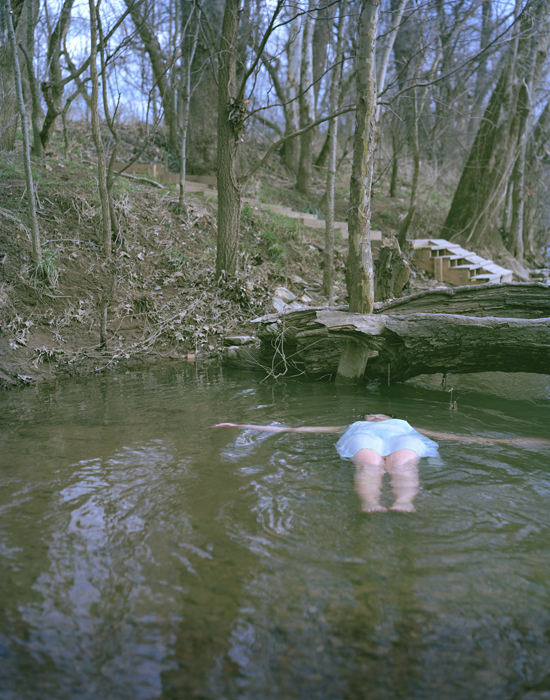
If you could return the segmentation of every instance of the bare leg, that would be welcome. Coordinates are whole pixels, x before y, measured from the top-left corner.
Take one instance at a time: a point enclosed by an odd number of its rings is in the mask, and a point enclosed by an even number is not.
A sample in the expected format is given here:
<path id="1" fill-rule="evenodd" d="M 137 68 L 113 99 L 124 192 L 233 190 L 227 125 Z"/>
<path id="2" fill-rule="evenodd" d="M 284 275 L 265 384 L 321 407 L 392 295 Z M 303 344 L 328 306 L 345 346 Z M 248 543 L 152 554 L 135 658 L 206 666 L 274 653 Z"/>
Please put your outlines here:
<path id="1" fill-rule="evenodd" d="M 392 510 L 403 512 L 414 512 L 413 501 L 419 489 L 419 480 L 417 467 L 419 459 L 418 455 L 412 450 L 408 449 L 402 449 L 394 452 L 386 457 L 385 462 L 387 469 L 391 476 L 391 481 L 396 500 L 391 509 Z"/>
<path id="2" fill-rule="evenodd" d="M 360 499 L 363 512 L 369 512 L 386 511 L 386 508 L 380 506 L 379 502 L 384 471 L 384 460 L 376 451 L 369 449 L 363 449 L 358 451 L 354 457 L 355 465 L 356 463 L 355 487 Z"/>

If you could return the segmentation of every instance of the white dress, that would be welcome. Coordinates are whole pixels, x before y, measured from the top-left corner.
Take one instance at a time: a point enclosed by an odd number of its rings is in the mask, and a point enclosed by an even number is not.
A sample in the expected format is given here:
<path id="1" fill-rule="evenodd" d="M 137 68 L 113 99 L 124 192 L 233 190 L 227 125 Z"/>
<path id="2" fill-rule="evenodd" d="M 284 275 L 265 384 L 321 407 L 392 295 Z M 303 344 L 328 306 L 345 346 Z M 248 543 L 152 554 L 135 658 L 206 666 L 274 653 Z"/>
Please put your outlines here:
<path id="1" fill-rule="evenodd" d="M 406 421 L 398 419 L 389 419 L 380 422 L 370 421 L 359 421 L 351 424 L 347 430 L 337 443 L 336 448 L 342 458 L 352 458 L 360 449 L 371 449 L 382 456 L 386 456 L 399 449 L 411 449 L 420 457 L 432 457 L 438 454 L 438 444 L 418 432 Z"/>

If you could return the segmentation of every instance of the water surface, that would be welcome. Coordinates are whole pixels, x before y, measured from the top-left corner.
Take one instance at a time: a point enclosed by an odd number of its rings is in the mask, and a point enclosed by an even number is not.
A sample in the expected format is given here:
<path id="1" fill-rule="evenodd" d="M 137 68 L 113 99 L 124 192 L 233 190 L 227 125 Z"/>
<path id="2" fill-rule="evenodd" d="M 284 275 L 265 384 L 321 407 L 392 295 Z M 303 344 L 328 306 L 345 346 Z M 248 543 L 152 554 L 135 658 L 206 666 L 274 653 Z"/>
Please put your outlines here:
<path id="1" fill-rule="evenodd" d="M 536 436 L 550 438 L 550 378 L 540 378 L 535 397 L 514 381 L 506 391 L 480 393 L 474 384 L 462 386 L 458 413 L 448 411 L 449 394 L 422 381 L 394 387 L 341 388 L 330 384 L 289 380 L 272 386 L 247 373 L 191 368 L 79 380 L 0 394 L 0 699 L 7 700 L 238 698 L 244 700 L 300 698 L 308 699 L 546 699 L 550 697 L 550 516 L 550 453 L 509 447 L 442 443 L 439 458 L 421 462 L 417 513 L 361 515 L 353 486 L 353 467 L 334 452 L 335 436 L 206 430 L 219 421 L 345 426 L 368 411 L 391 412 L 419 427 L 497 437 Z M 383 503 L 391 502 L 387 483 Z"/>

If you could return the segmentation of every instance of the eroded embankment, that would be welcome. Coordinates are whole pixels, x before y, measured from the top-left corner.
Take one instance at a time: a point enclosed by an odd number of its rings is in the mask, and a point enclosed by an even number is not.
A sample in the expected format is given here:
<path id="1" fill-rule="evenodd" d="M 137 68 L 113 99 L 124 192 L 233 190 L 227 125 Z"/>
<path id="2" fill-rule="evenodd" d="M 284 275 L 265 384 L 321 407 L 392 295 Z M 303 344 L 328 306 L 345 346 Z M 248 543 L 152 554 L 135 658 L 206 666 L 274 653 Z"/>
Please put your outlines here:
<path id="1" fill-rule="evenodd" d="M 247 332 L 249 320 L 270 310 L 273 289 L 281 284 L 302 295 L 306 286 L 315 304 L 319 299 L 322 231 L 312 231 L 287 218 L 246 205 L 243 209 L 241 228 L 240 273 L 235 279 L 215 281 L 216 201 L 189 196 L 185 213 L 178 210 L 176 192 L 120 179 L 116 184 L 115 201 L 121 232 L 110 261 L 104 259 L 101 246 L 100 215 L 94 167 L 50 157 L 34 167 L 44 263 L 49 272 L 49 283 L 42 280 L 33 267 L 29 234 L 26 225 L 25 187 L 18 154 L 1 154 L 0 167 L 0 384 L 6 387 L 55 376 L 125 368 L 141 364 L 215 358 L 224 336 Z M 104 300 L 108 299 L 106 347 L 100 347 L 100 315 Z"/>

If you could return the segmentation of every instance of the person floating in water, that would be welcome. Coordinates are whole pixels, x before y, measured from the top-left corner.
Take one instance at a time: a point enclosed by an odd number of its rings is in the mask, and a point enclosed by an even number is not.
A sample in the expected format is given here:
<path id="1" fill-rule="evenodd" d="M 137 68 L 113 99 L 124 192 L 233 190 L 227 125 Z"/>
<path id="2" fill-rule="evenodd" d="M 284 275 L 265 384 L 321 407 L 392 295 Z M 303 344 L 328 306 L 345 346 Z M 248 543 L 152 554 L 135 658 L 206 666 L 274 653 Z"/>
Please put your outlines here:
<path id="1" fill-rule="evenodd" d="M 550 446 L 550 441 L 529 438 L 507 439 L 457 435 L 413 428 L 407 421 L 393 418 L 385 414 L 367 414 L 365 418 L 350 425 L 335 446 L 341 457 L 352 459 L 356 465 L 355 486 L 361 502 L 362 511 L 367 513 L 387 511 L 380 503 L 383 474 L 389 472 L 395 501 L 389 510 L 401 512 L 415 512 L 413 502 L 419 488 L 418 465 L 420 458 L 438 456 L 438 444 L 430 438 L 480 444 L 512 444 L 522 447 Z M 244 424 L 221 423 L 211 427 L 250 429 L 276 433 L 285 432 L 308 433 L 338 433 L 345 429 L 340 426 L 289 428 L 291 427 Z"/>

